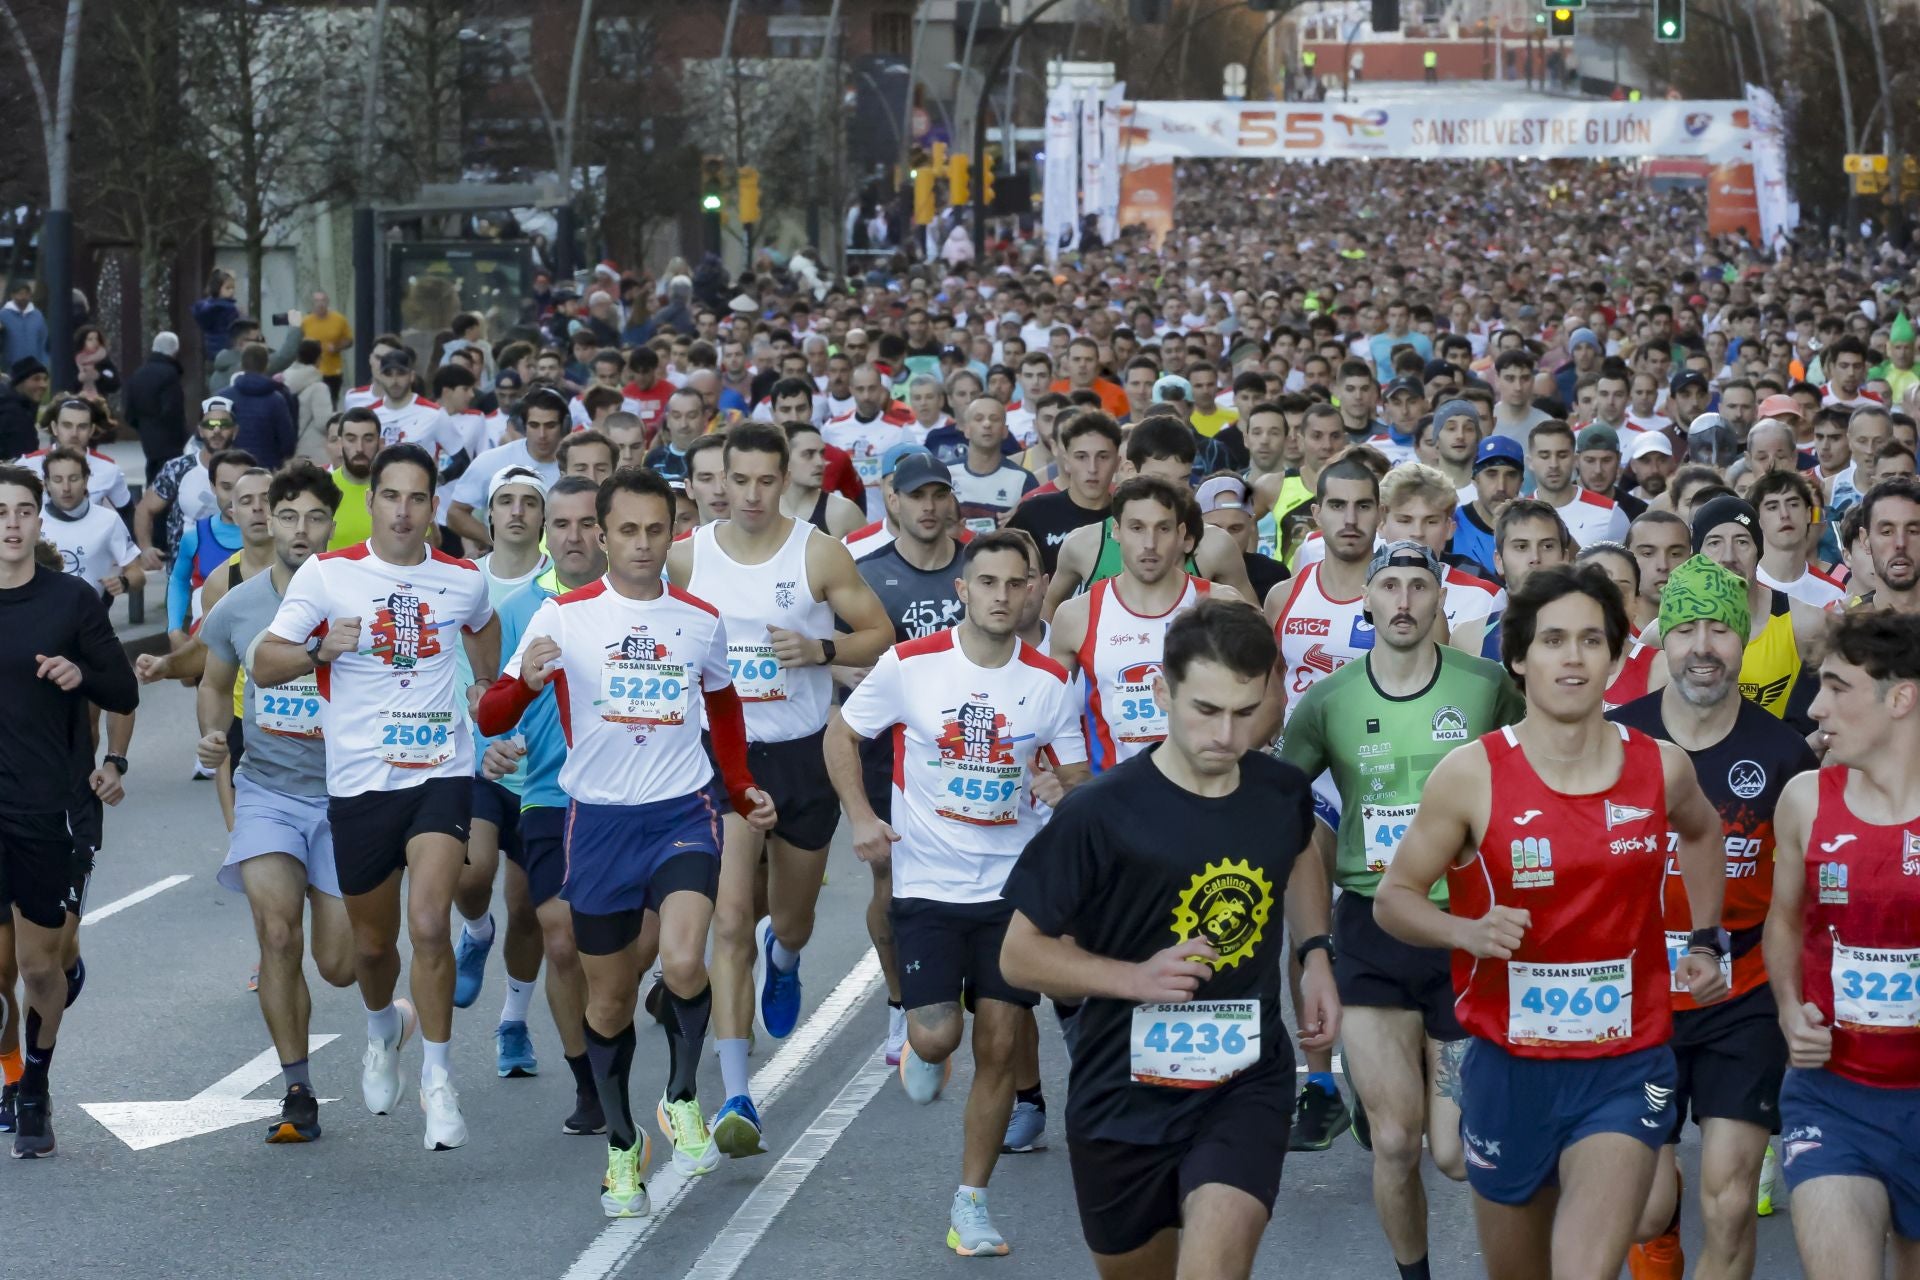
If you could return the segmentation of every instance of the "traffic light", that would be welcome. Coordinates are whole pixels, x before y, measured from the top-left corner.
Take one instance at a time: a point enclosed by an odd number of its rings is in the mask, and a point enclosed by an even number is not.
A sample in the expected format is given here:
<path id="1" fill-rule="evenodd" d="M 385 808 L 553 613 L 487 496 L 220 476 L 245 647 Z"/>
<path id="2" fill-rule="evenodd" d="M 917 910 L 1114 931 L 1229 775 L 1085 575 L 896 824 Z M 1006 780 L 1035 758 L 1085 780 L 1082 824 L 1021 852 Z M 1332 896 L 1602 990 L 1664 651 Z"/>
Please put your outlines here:
<path id="1" fill-rule="evenodd" d="M 933 141 L 930 148 L 930 159 L 932 168 L 937 171 L 943 170 L 947 167 L 948 153 L 948 147 L 946 143 L 941 141 Z"/>
<path id="2" fill-rule="evenodd" d="M 949 190 L 949 203 L 955 207 L 969 204 L 971 198 L 970 159 L 967 155 L 956 153 L 949 158 L 947 175 Z"/>
<path id="3" fill-rule="evenodd" d="M 1569 7 L 1562 5 L 1551 10 L 1549 14 L 1549 35 L 1553 37 L 1572 37 L 1576 35 L 1575 16 L 1574 11 Z"/>
<path id="4" fill-rule="evenodd" d="M 983 158 L 980 177 L 982 189 L 981 196 L 983 204 L 991 208 L 995 200 L 995 171 L 997 167 L 998 150 L 990 147 Z"/>
<path id="5" fill-rule="evenodd" d="M 701 160 L 701 207 L 704 213 L 719 214 L 724 204 L 726 162 L 723 157 L 708 154 Z"/>
<path id="6" fill-rule="evenodd" d="M 743 165 L 737 170 L 737 217 L 742 224 L 756 224 L 761 220 L 760 197 L 760 176 L 756 167 Z"/>
<path id="7" fill-rule="evenodd" d="M 1676 43 L 1684 41 L 1686 28 L 1686 0 L 1654 0 L 1653 8 L 1654 20 L 1654 39 L 1660 43 Z"/>
<path id="8" fill-rule="evenodd" d="M 1587 7 L 1587 0 L 1540 0 L 1538 8 L 1548 11 L 1564 9 L 1579 11 Z"/>
<path id="9" fill-rule="evenodd" d="M 936 173 L 930 165 L 924 163 L 912 172 L 913 190 L 913 219 L 916 226 L 932 224 L 936 216 L 935 189 Z"/>

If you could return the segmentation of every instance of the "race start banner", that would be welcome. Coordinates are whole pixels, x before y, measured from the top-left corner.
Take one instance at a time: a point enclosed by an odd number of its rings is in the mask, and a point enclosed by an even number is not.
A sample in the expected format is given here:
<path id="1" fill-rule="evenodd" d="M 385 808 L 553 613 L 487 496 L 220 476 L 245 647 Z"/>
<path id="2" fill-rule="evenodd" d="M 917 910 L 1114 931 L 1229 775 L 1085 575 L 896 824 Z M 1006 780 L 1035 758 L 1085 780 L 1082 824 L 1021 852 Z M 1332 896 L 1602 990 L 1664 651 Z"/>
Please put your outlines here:
<path id="1" fill-rule="evenodd" d="M 1257 159 L 1407 158 L 1432 160 L 1547 157 L 1613 159 L 1653 157 L 1696 158 L 1718 163 L 1748 161 L 1750 105 L 1741 100 L 1548 102 L 1524 100 L 1368 107 L 1362 104 L 1248 103 L 1189 101 L 1129 102 L 1119 106 L 1119 151 L 1123 163 L 1200 158 Z"/>

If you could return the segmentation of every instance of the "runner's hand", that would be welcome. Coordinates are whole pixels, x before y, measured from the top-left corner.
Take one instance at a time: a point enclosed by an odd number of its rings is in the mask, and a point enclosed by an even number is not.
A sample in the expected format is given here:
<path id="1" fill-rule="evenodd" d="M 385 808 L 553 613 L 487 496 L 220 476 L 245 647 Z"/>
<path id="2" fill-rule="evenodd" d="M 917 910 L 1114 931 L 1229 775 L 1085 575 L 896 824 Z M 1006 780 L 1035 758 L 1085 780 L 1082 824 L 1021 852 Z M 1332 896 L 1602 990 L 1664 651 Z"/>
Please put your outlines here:
<path id="1" fill-rule="evenodd" d="M 124 576 L 117 575 L 113 577 L 100 580 L 99 586 L 107 599 L 114 599 L 124 594 L 127 586 Z"/>
<path id="2" fill-rule="evenodd" d="M 1832 1029 L 1824 1024 L 1823 1016 L 1816 1005 L 1808 1002 L 1797 1005 L 1782 1006 L 1780 1020 L 1789 1050 L 1791 1066 L 1802 1069 L 1817 1069 L 1825 1066 L 1832 1053 Z"/>
<path id="3" fill-rule="evenodd" d="M 165 667 L 166 659 L 165 655 L 141 654 L 136 657 L 133 665 L 137 680 L 143 684 L 155 683 L 165 677 Z"/>
<path id="4" fill-rule="evenodd" d="M 151 573 L 160 572 L 164 566 L 162 557 L 157 549 L 149 548 L 142 551 L 139 557 L 139 562 L 144 571 Z"/>
<path id="5" fill-rule="evenodd" d="M 35 654 L 37 665 L 36 677 L 48 680 L 64 692 L 71 692 L 78 688 L 82 678 L 79 669 L 70 659 L 59 655 L 50 656 Z"/>
<path id="6" fill-rule="evenodd" d="M 1325 953 L 1318 953 L 1321 963 L 1314 963 L 1314 955 L 1310 953 L 1308 962 L 1304 967 L 1300 984 L 1301 1007 L 1297 1010 L 1298 1038 L 1303 1049 L 1315 1051 L 1331 1049 L 1338 1039 L 1342 1010 L 1330 964 L 1326 963 Z"/>
<path id="7" fill-rule="evenodd" d="M 556 641 L 546 636 L 539 636 L 530 641 L 521 659 L 521 678 L 528 688 L 537 693 L 545 687 L 551 673 L 548 668 L 560 658 L 561 650 Z"/>
<path id="8" fill-rule="evenodd" d="M 121 780 L 122 776 L 117 768 L 102 764 L 89 775 L 89 785 L 94 795 L 106 805 L 117 806 L 125 796 L 124 788 Z"/>
<path id="9" fill-rule="evenodd" d="M 777 814 L 773 800 L 767 793 L 756 787 L 749 787 L 745 794 L 752 807 L 746 818 L 751 828 L 759 832 L 770 832 L 777 824 Z"/>
<path id="10" fill-rule="evenodd" d="M 1523 909 L 1495 905 L 1485 916 L 1464 922 L 1457 948 L 1482 959 L 1510 959 L 1523 940 L 1524 932 L 1531 924 L 1530 913 Z"/>
<path id="11" fill-rule="evenodd" d="M 357 651 L 360 642 L 361 620 L 357 616 L 341 618 L 332 622 L 318 649 L 318 662 L 322 664 L 333 662 L 343 655 Z"/>
<path id="12" fill-rule="evenodd" d="M 509 739 L 501 739 L 490 743 L 483 756 L 481 764 L 483 774 L 490 780 L 497 782 L 514 772 L 519 766 L 519 762 L 527 753 L 525 747 L 517 745 Z"/>
<path id="13" fill-rule="evenodd" d="M 1697 1004 L 1710 1004 L 1725 998 L 1730 990 L 1725 980 L 1717 957 L 1690 952 L 1681 957 L 1675 968 L 1675 973 L 1687 986 L 1690 995 Z"/>
<path id="14" fill-rule="evenodd" d="M 889 824 L 875 817 L 868 823 L 855 822 L 853 832 L 853 849 L 862 861 L 872 864 L 883 864 L 889 862 L 891 857 L 891 845 L 899 840 L 899 836 Z"/>
<path id="15" fill-rule="evenodd" d="M 201 765 L 210 770 L 215 769 L 228 758 L 227 736 L 225 731 L 213 731 L 202 736 L 196 747 L 196 755 Z"/>
<path id="16" fill-rule="evenodd" d="M 820 664 L 823 652 L 819 641 L 790 630 L 767 626 L 769 645 L 781 667 L 789 669 Z"/>
<path id="17" fill-rule="evenodd" d="M 1146 960 L 1133 966 L 1133 989 L 1127 997 L 1140 1004 L 1180 1003 L 1192 999 L 1200 984 L 1213 976 L 1214 968 L 1206 962 L 1218 957 L 1218 952 L 1205 938 L 1197 937 L 1175 943 Z"/>
<path id="18" fill-rule="evenodd" d="M 1034 799 L 1051 807 L 1057 806 L 1064 797 L 1065 787 L 1051 768 L 1043 765 L 1040 759 L 1036 758 L 1032 775 L 1031 792 Z"/>

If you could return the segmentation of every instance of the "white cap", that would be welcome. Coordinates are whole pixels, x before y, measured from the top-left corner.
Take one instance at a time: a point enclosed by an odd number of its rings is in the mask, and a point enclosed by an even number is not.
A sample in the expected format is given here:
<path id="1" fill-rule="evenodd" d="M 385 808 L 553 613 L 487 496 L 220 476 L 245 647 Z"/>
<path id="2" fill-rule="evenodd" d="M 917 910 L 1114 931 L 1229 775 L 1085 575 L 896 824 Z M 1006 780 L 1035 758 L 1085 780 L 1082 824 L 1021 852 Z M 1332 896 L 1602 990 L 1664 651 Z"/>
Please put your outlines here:
<path id="1" fill-rule="evenodd" d="M 494 497 L 505 488 L 516 486 L 527 489 L 536 494 L 544 501 L 547 494 L 547 482 L 539 473 L 525 466 L 513 465 L 502 469 L 494 475 L 488 483 L 487 502 L 489 510 Z"/>
<path id="2" fill-rule="evenodd" d="M 1662 431 L 1644 431 L 1634 441 L 1629 449 L 1627 457 L 1629 461 L 1652 454 L 1673 455 L 1672 446 Z"/>

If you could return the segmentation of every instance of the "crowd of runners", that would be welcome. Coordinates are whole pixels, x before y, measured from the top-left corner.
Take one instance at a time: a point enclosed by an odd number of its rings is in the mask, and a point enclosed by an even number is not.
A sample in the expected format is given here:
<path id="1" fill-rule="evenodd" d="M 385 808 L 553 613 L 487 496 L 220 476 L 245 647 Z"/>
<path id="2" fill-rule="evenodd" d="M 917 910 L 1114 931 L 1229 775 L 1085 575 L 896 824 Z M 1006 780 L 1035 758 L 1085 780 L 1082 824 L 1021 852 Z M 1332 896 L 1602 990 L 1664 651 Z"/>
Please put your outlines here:
<path id="1" fill-rule="evenodd" d="M 886 1061 L 913 1102 L 940 1097 L 967 1042 L 972 1067 L 945 1244 L 961 1256 L 1007 1255 L 1021 1209 L 988 1198 L 996 1162 L 1063 1139 L 1085 1241 L 1102 1276 L 1248 1276 L 1284 1171 L 1350 1132 L 1369 1152 L 1382 1243 L 1352 1242 L 1357 1270 L 1428 1277 L 1427 1167 L 1469 1185 L 1488 1276 L 1681 1277 L 1680 1204 L 1693 1195 L 1704 1227 L 1692 1275 L 1752 1277 L 1757 1219 L 1791 1202 L 1805 1275 L 1821 1280 L 1920 1275 L 1920 402 L 1912 264 L 1887 246 L 1808 243 L 1769 257 L 1706 237 L 1698 195 L 1654 191 L 1625 166 L 1374 164 L 1184 169 L 1180 225 L 1158 249 L 1135 234 L 1055 266 L 1025 256 L 830 286 L 770 265 L 705 298 L 669 275 L 651 317 L 616 315 L 629 290 L 547 295 L 523 331 L 426 353 L 374 336 L 369 386 L 345 388 L 317 456 L 267 464 L 236 446 L 232 399 L 202 404 L 193 449 L 158 470 L 138 504 L 96 443 L 100 405 L 54 395 L 41 413 L 48 448 L 0 465 L 0 770 L 10 801 L 0 818 L 0 1124 L 22 1160 L 56 1153 L 55 1044 L 87 975 L 76 938 L 93 863 L 140 838 L 117 816 L 141 684 L 188 682 L 229 840 L 219 883 L 247 898 L 259 944 L 258 1000 L 285 1079 L 270 1144 L 319 1140 L 306 966 L 365 1005 L 364 1106 L 393 1114 L 414 1080 L 427 1152 L 461 1148 L 481 1053 L 453 1050 L 456 1012 L 478 1005 L 496 944 L 504 985 L 490 1059 L 501 1081 L 542 1075 L 528 1027 L 543 989 L 572 1088 L 542 1094 L 566 1134 L 605 1136 L 605 1214 L 646 1216 L 655 1138 L 683 1176 L 786 1149 L 796 1128 L 752 1096 L 750 1054 L 799 1024 L 818 899 L 838 831 L 871 878 L 866 925 L 886 977 Z M 149 574 L 165 574 L 170 653 L 127 661 L 106 614 Z M 628 1084 L 655 1024 L 668 1078 L 651 1116 Z M 1676 1151 L 1690 1119 L 1701 1133 L 1698 1184 L 1684 1185 Z M 1070 1074 L 1043 1082 L 1040 1045 L 1064 1036 Z M 717 1056 L 722 1096 L 699 1097 L 698 1067 Z"/>

